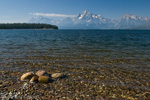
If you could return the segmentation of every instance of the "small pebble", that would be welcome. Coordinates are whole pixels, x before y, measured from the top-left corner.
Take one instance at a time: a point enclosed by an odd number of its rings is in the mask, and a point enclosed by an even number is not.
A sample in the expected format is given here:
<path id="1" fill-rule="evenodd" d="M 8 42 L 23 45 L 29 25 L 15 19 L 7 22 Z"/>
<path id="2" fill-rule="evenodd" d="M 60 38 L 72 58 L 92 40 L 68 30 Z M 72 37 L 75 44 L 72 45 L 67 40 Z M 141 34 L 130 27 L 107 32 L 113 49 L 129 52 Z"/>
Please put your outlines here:
<path id="1" fill-rule="evenodd" d="M 62 73 L 55 73 L 50 76 L 53 78 L 61 78 L 65 75 Z"/>

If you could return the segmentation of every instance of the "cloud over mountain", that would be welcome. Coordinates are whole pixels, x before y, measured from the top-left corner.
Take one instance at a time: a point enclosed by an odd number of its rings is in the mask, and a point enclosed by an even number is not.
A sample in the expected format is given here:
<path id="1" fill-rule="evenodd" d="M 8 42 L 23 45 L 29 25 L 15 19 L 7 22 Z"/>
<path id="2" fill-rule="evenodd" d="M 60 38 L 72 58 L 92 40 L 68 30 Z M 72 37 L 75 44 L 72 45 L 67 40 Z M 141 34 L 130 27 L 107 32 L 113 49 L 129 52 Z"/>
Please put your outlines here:
<path id="1" fill-rule="evenodd" d="M 36 13 L 32 13 L 33 15 L 40 16 L 46 16 L 44 17 L 39 17 L 35 19 L 35 18 L 30 19 L 29 22 L 32 23 L 41 23 L 54 24 L 58 26 L 58 27 L 64 29 L 62 28 L 71 29 L 123 29 L 134 28 L 138 27 L 142 25 L 145 25 L 150 22 L 150 18 L 139 16 L 138 16 L 131 14 L 127 14 L 121 17 L 120 20 L 109 19 L 102 16 L 103 15 L 97 14 L 92 14 L 92 13 L 85 10 L 83 13 L 79 13 L 75 15 L 68 15 L 54 14 L 50 14 Z M 53 20 L 55 19 L 45 18 L 47 17 L 51 17 L 49 16 L 66 17 L 62 20 Z"/>
<path id="2" fill-rule="evenodd" d="M 44 13 L 29 13 L 29 14 L 37 16 L 41 16 L 50 17 L 74 17 L 76 15 L 70 15 L 60 14 L 56 14 Z"/>

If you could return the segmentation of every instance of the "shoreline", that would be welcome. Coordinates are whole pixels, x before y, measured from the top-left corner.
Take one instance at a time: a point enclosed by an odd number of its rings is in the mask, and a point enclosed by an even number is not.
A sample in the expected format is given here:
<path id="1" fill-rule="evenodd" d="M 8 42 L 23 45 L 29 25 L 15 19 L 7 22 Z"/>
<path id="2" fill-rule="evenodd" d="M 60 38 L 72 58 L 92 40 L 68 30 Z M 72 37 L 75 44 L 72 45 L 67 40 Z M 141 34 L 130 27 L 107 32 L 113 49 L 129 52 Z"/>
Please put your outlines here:
<path id="1" fill-rule="evenodd" d="M 149 44 L 150 36 L 149 31 L 80 31 L 82 30 L 74 31 L 70 31 L 62 30 L 58 31 L 28 30 L 21 31 L 13 30 L 6 31 L 1 31 L 0 44 L 0 98 L 4 97 L 8 98 L 12 97 L 15 98 L 30 97 L 33 99 L 38 98 L 39 100 L 48 99 L 54 100 L 59 99 L 72 100 L 72 99 L 76 100 L 83 99 L 90 100 L 94 100 L 123 99 L 150 99 L 150 74 L 150 60 L 149 56 L 150 52 L 150 48 Z M 33 71 L 34 73 L 39 70 L 45 70 L 49 74 L 58 73 L 64 73 L 67 77 L 60 79 L 56 79 L 46 84 L 37 83 L 31 84 L 21 81 L 20 77 L 25 73 Z"/>
<path id="2" fill-rule="evenodd" d="M 28 69 L 22 67 L 23 72 L 15 71 L 0 71 L 1 77 L 0 83 L 0 88 L 1 94 L 15 93 L 14 90 L 17 93 L 21 93 L 17 95 L 20 97 L 34 97 L 31 99 L 33 99 L 38 96 L 38 99 L 61 99 L 59 98 L 66 99 L 115 99 L 145 99 L 149 99 L 149 91 L 150 93 L 149 85 L 145 86 L 143 86 L 147 84 L 141 81 L 137 80 L 138 78 L 136 77 L 143 77 L 145 80 L 144 76 L 140 76 L 141 72 L 139 71 L 133 71 L 125 69 L 120 67 L 114 66 L 110 67 L 102 66 L 98 68 L 90 66 L 88 67 L 80 67 L 74 68 L 62 66 L 58 66 L 54 64 L 53 64 L 48 67 L 41 65 L 30 66 L 30 68 Z M 68 77 L 61 79 L 57 79 L 47 84 L 36 83 L 32 84 L 30 83 L 28 88 L 25 90 L 21 89 L 26 82 L 25 83 L 20 81 L 20 78 L 22 74 L 27 72 L 29 71 L 33 71 L 35 72 L 40 69 L 44 69 L 50 74 L 58 72 L 63 72 Z M 141 86 L 139 86 L 139 82 L 140 82 Z"/>

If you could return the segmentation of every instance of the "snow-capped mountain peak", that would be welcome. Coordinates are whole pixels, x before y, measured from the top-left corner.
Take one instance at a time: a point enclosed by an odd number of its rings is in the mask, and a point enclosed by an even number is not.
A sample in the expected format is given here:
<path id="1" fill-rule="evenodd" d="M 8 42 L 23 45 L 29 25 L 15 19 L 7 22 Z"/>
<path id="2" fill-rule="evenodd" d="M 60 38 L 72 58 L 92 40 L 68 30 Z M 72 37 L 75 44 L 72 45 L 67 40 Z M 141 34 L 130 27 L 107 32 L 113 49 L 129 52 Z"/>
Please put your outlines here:
<path id="1" fill-rule="evenodd" d="M 127 14 L 123 16 L 122 16 L 118 24 L 118 27 L 121 28 L 130 28 L 135 27 L 146 24 L 148 22 L 148 18 L 146 17 L 138 16 L 131 14 Z"/>
<path id="2" fill-rule="evenodd" d="M 86 19 L 86 18 L 90 18 L 93 15 L 89 12 L 85 10 L 85 11 L 84 10 L 82 14 L 80 14 L 80 16 L 78 16 L 78 19 L 82 20 L 81 19 Z M 79 14 L 78 14 L 79 15 Z"/>
<path id="3" fill-rule="evenodd" d="M 41 16 L 37 18 L 32 18 L 27 22 L 34 23 L 44 23 L 57 25 L 60 28 L 68 28 L 75 29 L 73 28 L 79 29 L 83 29 L 81 28 L 86 29 L 122 29 L 138 27 L 138 26 L 145 25 L 150 22 L 150 18 L 139 16 L 137 16 L 133 14 L 127 14 L 121 17 L 120 20 L 109 19 L 104 17 L 99 14 L 94 14 L 86 10 L 81 13 L 79 13 L 74 17 L 70 17 L 66 18 L 61 21 L 62 20 L 57 20 L 48 18 Z"/>
<path id="4" fill-rule="evenodd" d="M 85 9 L 82 14 L 84 15 L 88 13 L 87 9 L 86 11 Z"/>
<path id="5" fill-rule="evenodd" d="M 74 18 L 73 21 L 78 20 L 80 20 L 80 23 L 82 21 L 83 22 L 84 21 L 89 23 L 90 22 L 94 22 L 92 21 L 96 22 L 97 20 L 97 22 L 101 21 L 105 22 L 107 19 L 103 17 L 99 14 L 97 15 L 98 14 L 93 14 L 86 10 L 82 12 L 84 13 L 80 14 L 80 13 L 76 15 L 78 16 Z"/>
<path id="6" fill-rule="evenodd" d="M 122 15 L 121 20 L 126 20 L 129 21 L 127 20 L 132 19 L 137 20 L 137 16 L 136 16 L 132 14 L 127 14 L 123 16 Z"/>
<path id="7" fill-rule="evenodd" d="M 127 14 L 123 16 L 122 17 L 121 19 L 131 20 L 129 19 L 136 20 L 148 20 L 148 18 L 147 17 L 137 16 L 133 14 Z"/>

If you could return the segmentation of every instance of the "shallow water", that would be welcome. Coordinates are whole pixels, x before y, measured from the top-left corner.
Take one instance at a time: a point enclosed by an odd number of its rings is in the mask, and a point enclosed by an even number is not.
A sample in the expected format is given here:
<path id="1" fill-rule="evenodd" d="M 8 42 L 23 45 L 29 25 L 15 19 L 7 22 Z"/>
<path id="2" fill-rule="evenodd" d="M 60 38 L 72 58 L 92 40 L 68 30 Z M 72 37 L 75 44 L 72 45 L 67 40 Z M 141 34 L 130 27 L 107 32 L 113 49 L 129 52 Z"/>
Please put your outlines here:
<path id="1" fill-rule="evenodd" d="M 57 62 L 71 62 L 69 61 L 79 64 L 81 61 L 83 66 L 85 66 L 83 62 L 88 61 L 92 63 L 96 60 L 96 63 L 100 63 L 113 60 L 117 62 L 113 64 L 118 64 L 119 61 L 121 61 L 129 64 L 125 65 L 130 69 L 132 69 L 132 65 L 136 68 L 136 63 L 140 64 L 140 67 L 145 66 L 143 65 L 149 64 L 150 56 L 150 31 L 146 30 L 92 30 L 0 30 L 0 67 L 1 71 L 3 69 L 7 70 L 7 68 L 7 66 L 11 66 L 8 70 L 12 69 L 15 70 L 16 65 L 9 64 L 17 61 L 21 62 L 22 61 L 34 63 L 41 62 L 46 62 L 49 60 L 53 59 L 57 59 Z M 131 65 L 128 61 L 134 61 Z M 18 63 L 17 67 L 19 67 Z M 98 67 L 100 66 L 95 66 Z"/>
<path id="2" fill-rule="evenodd" d="M 57 72 L 61 72 L 67 75 L 68 78 L 57 81 L 46 85 L 53 87 L 54 90 L 58 90 L 58 96 L 60 91 L 59 90 L 64 91 L 62 90 L 71 91 L 67 95 L 72 98 L 71 94 L 74 95 L 74 91 L 77 87 L 83 95 L 87 94 L 92 98 L 100 97 L 107 98 L 107 97 L 114 98 L 120 98 L 129 99 L 134 98 L 149 99 L 150 89 L 150 38 L 150 31 L 146 30 L 0 30 L 0 77 L 1 91 L 5 92 L 10 89 L 16 87 L 14 84 L 20 84 L 20 76 L 24 73 L 29 71 L 33 71 L 35 72 L 40 69 L 43 69 L 47 71 L 51 74 Z M 44 87 L 42 86 L 37 93 L 42 94 L 40 92 Z M 65 85 L 60 87 L 60 83 Z M 67 87 L 69 83 L 71 86 Z"/>

